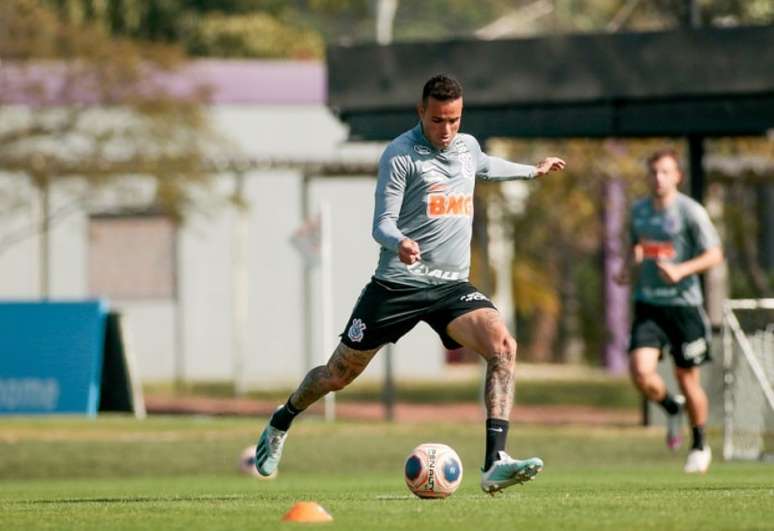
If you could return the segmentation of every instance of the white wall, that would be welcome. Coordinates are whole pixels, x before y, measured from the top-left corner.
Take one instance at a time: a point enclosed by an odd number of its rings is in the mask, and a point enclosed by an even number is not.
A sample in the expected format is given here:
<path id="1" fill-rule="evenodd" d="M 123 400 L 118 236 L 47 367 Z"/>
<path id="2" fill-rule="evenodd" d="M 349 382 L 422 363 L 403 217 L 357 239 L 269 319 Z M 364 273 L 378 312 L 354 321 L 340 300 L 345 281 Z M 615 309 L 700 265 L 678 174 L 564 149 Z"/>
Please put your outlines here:
<path id="1" fill-rule="evenodd" d="M 280 159 L 313 160 L 331 156 L 336 148 L 347 140 L 347 130 L 325 106 L 309 105 L 296 106 L 280 105 L 253 106 L 243 105 L 224 105 L 213 109 L 210 114 L 216 128 L 223 134 L 228 136 L 236 147 L 248 155 Z"/>
<path id="2" fill-rule="evenodd" d="M 245 365 L 247 383 L 267 385 L 295 382 L 304 374 L 304 365 L 303 263 L 298 251 L 291 245 L 291 236 L 301 223 L 301 198 L 302 176 L 296 173 L 284 172 L 251 174 L 247 189 L 250 199 L 249 250 L 248 261 L 250 265 L 249 292 L 249 324 Z"/>
<path id="3" fill-rule="evenodd" d="M 17 174 L 0 174 L 0 193 L 6 198 L 14 196 L 26 202 L 26 207 L 3 213 L 0 217 L 0 299 L 35 299 L 41 296 L 41 245 L 40 216 L 41 202 L 39 194 L 32 186 L 28 178 Z M 51 212 L 57 216 L 49 231 L 49 288 L 51 297 L 61 299 L 81 298 L 85 296 L 86 284 L 86 238 L 87 214 L 81 209 L 71 207 L 81 190 L 71 182 L 57 182 L 51 186 L 49 199 Z"/>
<path id="4" fill-rule="evenodd" d="M 175 379 L 178 371 L 176 353 L 177 346 L 176 327 L 177 307 L 174 301 L 150 301 L 146 300 L 124 301 L 112 300 L 110 305 L 112 309 L 122 312 L 124 328 L 129 336 L 127 348 L 131 350 L 141 382 L 168 382 Z M 183 363 L 183 371 L 185 374 L 185 363 Z"/>

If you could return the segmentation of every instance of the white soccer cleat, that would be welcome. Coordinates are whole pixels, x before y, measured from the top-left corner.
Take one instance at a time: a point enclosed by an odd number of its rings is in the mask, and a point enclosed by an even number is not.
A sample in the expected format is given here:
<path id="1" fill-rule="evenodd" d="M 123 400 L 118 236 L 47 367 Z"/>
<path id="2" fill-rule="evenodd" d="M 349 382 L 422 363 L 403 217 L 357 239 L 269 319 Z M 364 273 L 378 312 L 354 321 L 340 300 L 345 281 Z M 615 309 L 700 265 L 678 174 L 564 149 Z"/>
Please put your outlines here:
<path id="1" fill-rule="evenodd" d="M 700 473 L 706 473 L 708 469 L 712 458 L 710 446 L 706 445 L 701 450 L 695 449 L 691 450 L 688 455 L 686 463 L 684 467 L 684 472 L 693 474 Z"/>
<path id="2" fill-rule="evenodd" d="M 269 424 L 265 428 L 260 437 L 256 447 L 255 462 L 255 466 L 259 474 L 264 477 L 269 477 L 276 473 L 279 462 L 281 458 L 283 448 L 287 435 L 287 431 L 283 431 L 273 427 Z"/>
<path id="3" fill-rule="evenodd" d="M 511 457 L 503 451 L 498 452 L 498 459 L 490 467 L 486 472 L 482 470 L 480 486 L 484 492 L 493 495 L 503 489 L 515 484 L 521 484 L 533 479 L 543 468 L 543 461 L 539 458 L 535 457 L 522 460 L 518 460 Z"/>

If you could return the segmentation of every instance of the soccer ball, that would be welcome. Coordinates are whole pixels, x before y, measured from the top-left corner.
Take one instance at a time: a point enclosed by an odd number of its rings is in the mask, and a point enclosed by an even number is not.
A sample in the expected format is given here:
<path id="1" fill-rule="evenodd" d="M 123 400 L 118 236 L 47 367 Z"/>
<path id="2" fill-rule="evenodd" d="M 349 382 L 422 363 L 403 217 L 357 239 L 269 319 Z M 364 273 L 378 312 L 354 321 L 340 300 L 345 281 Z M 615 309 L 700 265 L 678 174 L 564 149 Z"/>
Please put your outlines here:
<path id="1" fill-rule="evenodd" d="M 438 443 L 423 443 L 416 447 L 407 457 L 404 468 L 404 477 L 409 490 L 420 498 L 444 498 L 455 492 L 461 483 L 463 474 L 463 468 L 460 458 L 454 450 L 446 445 Z"/>
<path id="2" fill-rule="evenodd" d="M 246 475 L 257 477 L 260 476 L 255 466 L 256 461 L 255 458 L 256 446 L 251 446 L 244 449 L 240 455 L 238 468 L 240 472 Z"/>
<path id="3" fill-rule="evenodd" d="M 244 449 L 240 455 L 238 467 L 240 473 L 259 479 L 274 479 L 276 476 L 276 471 L 271 476 L 265 477 L 258 473 L 255 464 L 256 462 L 255 458 L 256 446 L 254 445 Z"/>

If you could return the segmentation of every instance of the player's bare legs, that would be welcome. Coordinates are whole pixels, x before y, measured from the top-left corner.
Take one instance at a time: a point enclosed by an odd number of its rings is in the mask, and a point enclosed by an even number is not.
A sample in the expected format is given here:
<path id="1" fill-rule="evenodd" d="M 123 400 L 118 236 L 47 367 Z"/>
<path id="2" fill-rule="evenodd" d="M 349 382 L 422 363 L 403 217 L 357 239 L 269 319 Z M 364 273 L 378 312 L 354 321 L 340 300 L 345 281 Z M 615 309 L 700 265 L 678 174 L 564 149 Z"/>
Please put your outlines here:
<path id="1" fill-rule="evenodd" d="M 477 352 L 483 357 L 487 365 L 485 380 L 485 405 L 487 413 L 486 428 L 486 446 L 485 461 L 482 470 L 481 486 L 484 491 L 492 494 L 511 485 L 524 482 L 532 478 L 542 470 L 543 462 L 538 458 L 519 460 L 513 459 L 505 453 L 505 448 L 514 393 L 515 368 L 517 345 L 505 326 L 498 311 L 490 308 L 480 308 L 456 318 L 447 327 L 447 332 L 451 338 L 460 344 Z"/>
<path id="2" fill-rule="evenodd" d="M 700 383 L 700 373 L 698 368 L 682 368 L 676 367 L 675 374 L 679 384 L 686 398 L 687 413 L 693 425 L 703 425 L 706 423 L 708 414 L 708 399 Z"/>
<path id="3" fill-rule="evenodd" d="M 350 383 L 362 372 L 379 349 L 360 351 L 352 349 L 340 343 L 326 364 L 316 367 L 309 371 L 297 389 L 291 395 L 286 404 L 277 410 L 260 436 L 256 449 L 256 468 L 262 476 L 268 477 L 274 474 L 279 463 L 288 430 L 294 418 L 305 409 L 329 392 L 342 389 Z"/>
<path id="4" fill-rule="evenodd" d="M 674 397 L 670 395 L 662 378 L 657 372 L 660 350 L 652 347 L 642 347 L 634 350 L 630 353 L 630 374 L 633 382 L 646 398 L 661 405 L 667 415 L 667 423 L 666 444 L 669 449 L 676 450 L 682 443 L 682 405 L 685 399 L 681 396 Z"/>
<path id="5" fill-rule="evenodd" d="M 291 395 L 289 399 L 290 404 L 297 410 L 303 410 L 329 392 L 341 390 L 353 381 L 365 368 L 379 349 L 361 351 L 352 349 L 340 342 L 326 365 L 316 367 L 309 371 L 297 389 Z"/>
<path id="6" fill-rule="evenodd" d="M 632 380 L 635 385 L 645 396 L 648 399 L 655 402 L 659 402 L 666 396 L 667 392 L 666 386 L 657 371 L 660 354 L 659 349 L 647 347 L 634 349 L 630 355 L 630 372 Z"/>
<path id="7" fill-rule="evenodd" d="M 692 427 L 692 445 L 685 468 L 686 473 L 703 473 L 707 471 L 711 460 L 711 452 L 709 446 L 704 443 L 704 428 L 708 415 L 708 402 L 706 394 L 700 383 L 700 373 L 698 367 L 686 368 L 675 367 L 675 375 L 686 398 L 687 411 Z"/>
<path id="8" fill-rule="evenodd" d="M 479 353 L 487 363 L 485 382 L 485 405 L 488 418 L 508 420 L 512 408 L 514 392 L 515 366 L 517 345 L 505 326 L 500 315 L 495 309 L 481 308 L 465 314 L 453 320 L 447 327 L 448 335 L 462 345 Z"/>

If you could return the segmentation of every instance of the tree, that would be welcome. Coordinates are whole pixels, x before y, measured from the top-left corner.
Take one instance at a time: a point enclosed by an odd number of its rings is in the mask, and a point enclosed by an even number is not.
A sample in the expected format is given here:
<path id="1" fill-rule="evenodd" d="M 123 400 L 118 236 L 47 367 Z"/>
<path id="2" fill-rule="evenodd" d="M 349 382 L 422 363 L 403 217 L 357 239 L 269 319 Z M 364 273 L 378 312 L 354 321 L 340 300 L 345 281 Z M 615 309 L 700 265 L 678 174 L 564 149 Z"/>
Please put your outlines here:
<path id="1" fill-rule="evenodd" d="M 6 177 L 0 197 L 6 214 L 16 212 L 33 200 L 20 184 L 26 181 L 38 195 L 41 207 L 38 220 L 31 226 L 15 227 L 0 238 L 0 251 L 22 238 L 41 233 L 41 290 L 44 296 L 48 293 L 48 232 L 52 222 L 75 208 L 86 207 L 107 187 L 127 177 L 144 180 L 152 191 L 150 204 L 180 221 L 194 203 L 197 190 L 208 187 L 210 180 L 204 153 L 219 141 L 207 126 L 201 105 L 206 93 L 204 86 L 172 91 L 165 86 L 166 77 L 182 66 L 182 54 L 168 47 L 142 46 L 109 36 L 94 25 L 66 23 L 35 0 L 10 0 L 0 5 L 0 60 L 3 70 L 0 80 L 0 170 Z M 67 184 L 69 204 L 52 209 L 50 194 L 54 183 Z"/>
<path id="2" fill-rule="evenodd" d="M 530 142 L 501 140 L 492 143 L 491 150 L 513 160 L 538 160 L 549 153 L 559 153 L 570 163 L 564 172 L 550 175 L 531 185 L 522 209 L 510 213 L 514 244 L 513 287 L 519 318 L 525 326 L 519 326 L 525 359 L 542 362 L 578 361 L 577 357 L 585 354 L 595 361 L 606 338 L 602 314 L 602 292 L 601 263 L 603 190 L 607 179 L 616 178 L 624 180 L 628 197 L 639 196 L 646 192 L 643 161 L 647 153 L 664 142 L 659 140 L 621 143 L 581 140 Z"/>

